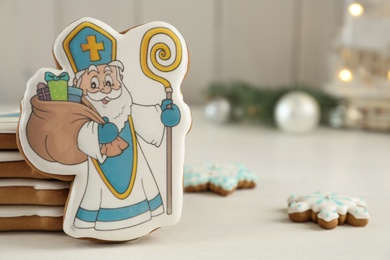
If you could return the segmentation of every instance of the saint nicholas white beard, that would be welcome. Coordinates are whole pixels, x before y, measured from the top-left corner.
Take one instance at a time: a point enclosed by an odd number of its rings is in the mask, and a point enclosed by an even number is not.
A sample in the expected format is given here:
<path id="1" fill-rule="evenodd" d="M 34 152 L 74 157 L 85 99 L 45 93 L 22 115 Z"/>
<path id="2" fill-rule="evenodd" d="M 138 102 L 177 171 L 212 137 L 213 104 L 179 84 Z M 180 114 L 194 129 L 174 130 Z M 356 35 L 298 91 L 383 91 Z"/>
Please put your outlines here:
<path id="1" fill-rule="evenodd" d="M 108 97 L 110 97 L 112 92 L 119 91 L 123 92 L 115 99 L 110 100 L 106 105 L 101 100 L 97 101 L 90 92 L 86 97 L 89 102 L 96 108 L 101 117 L 107 117 L 111 123 L 115 124 L 120 132 L 123 128 L 128 118 L 131 114 L 132 99 L 130 94 L 127 89 L 122 87 L 122 88 L 118 90 L 112 90 Z"/>

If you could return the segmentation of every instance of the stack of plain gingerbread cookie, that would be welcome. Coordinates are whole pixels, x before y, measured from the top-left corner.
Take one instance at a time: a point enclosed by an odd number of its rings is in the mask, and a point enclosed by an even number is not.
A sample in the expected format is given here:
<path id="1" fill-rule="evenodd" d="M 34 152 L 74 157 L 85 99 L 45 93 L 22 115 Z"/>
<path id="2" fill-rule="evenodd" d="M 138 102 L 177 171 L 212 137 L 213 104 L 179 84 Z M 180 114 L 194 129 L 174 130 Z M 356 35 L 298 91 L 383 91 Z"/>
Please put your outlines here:
<path id="1" fill-rule="evenodd" d="M 44 230 L 51 231 L 62 230 L 64 206 L 68 197 L 70 183 L 58 180 L 50 179 L 39 172 L 31 168 L 26 162 L 18 150 L 16 138 L 16 132 L 19 115 L 18 112 L 5 113 L 0 110 L 0 231 L 33 230 Z"/>

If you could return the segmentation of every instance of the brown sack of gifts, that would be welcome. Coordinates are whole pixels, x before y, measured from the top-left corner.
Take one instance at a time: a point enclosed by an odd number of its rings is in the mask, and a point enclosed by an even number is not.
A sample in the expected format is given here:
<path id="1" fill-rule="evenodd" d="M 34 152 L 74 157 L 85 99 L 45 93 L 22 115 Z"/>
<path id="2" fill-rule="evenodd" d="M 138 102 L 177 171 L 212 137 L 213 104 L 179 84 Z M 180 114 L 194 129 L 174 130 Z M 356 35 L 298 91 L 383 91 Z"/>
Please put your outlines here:
<path id="1" fill-rule="evenodd" d="M 79 132 L 82 126 L 89 121 L 93 121 L 103 125 L 105 122 L 88 101 L 83 97 L 82 104 L 73 102 L 55 101 L 45 101 L 39 100 L 37 96 L 31 98 L 32 112 L 26 127 L 28 141 L 32 149 L 40 156 L 47 161 L 56 162 L 69 165 L 78 164 L 87 160 L 87 155 L 79 150 L 77 141 Z M 127 147 L 127 143 L 119 137 L 110 144 L 103 145 L 102 149 L 106 151 L 104 154 L 111 156 L 118 154 Z M 115 142 L 115 150 L 119 151 L 114 154 L 110 148 Z"/>

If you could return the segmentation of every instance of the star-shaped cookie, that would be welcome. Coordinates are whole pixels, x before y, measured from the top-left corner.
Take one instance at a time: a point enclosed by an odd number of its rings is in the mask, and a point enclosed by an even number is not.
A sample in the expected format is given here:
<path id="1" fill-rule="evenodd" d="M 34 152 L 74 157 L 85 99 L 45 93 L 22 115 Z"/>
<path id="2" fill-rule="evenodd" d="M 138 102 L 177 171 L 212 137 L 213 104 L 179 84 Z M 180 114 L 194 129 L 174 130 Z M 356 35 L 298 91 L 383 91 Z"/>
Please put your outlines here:
<path id="1" fill-rule="evenodd" d="M 209 190 L 221 195 L 226 196 L 238 189 L 247 188 L 254 188 L 256 185 L 256 181 L 257 177 L 242 164 L 238 163 L 219 163 L 208 162 L 195 165 L 186 165 L 184 168 L 184 191 L 189 192 L 197 192 Z"/>
<path id="2" fill-rule="evenodd" d="M 318 192 L 305 196 L 296 197 L 292 194 L 288 199 L 288 213 L 291 220 L 295 222 L 308 222 L 310 219 L 325 229 L 332 229 L 339 225 L 346 223 L 350 225 L 359 227 L 367 225 L 369 217 L 366 207 L 366 204 L 364 200 L 359 198 L 343 196 L 330 192 Z"/>

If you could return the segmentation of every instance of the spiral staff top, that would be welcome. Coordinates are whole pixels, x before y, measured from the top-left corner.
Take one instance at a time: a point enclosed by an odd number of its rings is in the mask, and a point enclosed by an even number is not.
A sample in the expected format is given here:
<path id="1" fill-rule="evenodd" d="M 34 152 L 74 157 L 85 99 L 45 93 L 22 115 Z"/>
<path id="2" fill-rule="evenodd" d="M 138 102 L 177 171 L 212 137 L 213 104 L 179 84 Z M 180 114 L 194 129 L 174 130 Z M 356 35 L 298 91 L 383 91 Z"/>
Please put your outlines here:
<path id="1" fill-rule="evenodd" d="M 141 67 L 144 74 L 148 77 L 160 83 L 165 87 L 166 99 L 172 100 L 172 94 L 173 90 L 170 82 L 165 78 L 154 73 L 149 66 L 151 65 L 160 72 L 165 73 L 174 71 L 178 68 L 182 60 L 182 48 L 180 40 L 176 34 L 170 29 L 162 27 L 158 27 L 148 30 L 144 35 L 141 43 L 140 58 Z M 172 127 L 166 127 L 166 154 L 167 190 L 167 213 L 168 215 L 172 214 Z M 169 60 L 172 55 L 170 47 L 166 43 L 160 42 L 153 45 L 149 51 L 150 42 L 153 37 L 160 34 L 168 36 L 175 44 L 175 57 L 172 63 L 168 65 L 164 65 L 159 62 L 159 59 L 165 61 Z M 150 63 L 148 61 L 150 56 Z M 167 107 L 170 108 L 171 104 Z"/>

